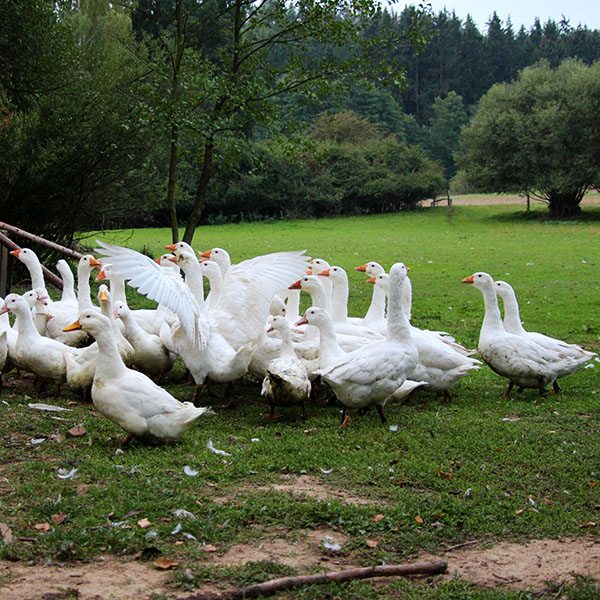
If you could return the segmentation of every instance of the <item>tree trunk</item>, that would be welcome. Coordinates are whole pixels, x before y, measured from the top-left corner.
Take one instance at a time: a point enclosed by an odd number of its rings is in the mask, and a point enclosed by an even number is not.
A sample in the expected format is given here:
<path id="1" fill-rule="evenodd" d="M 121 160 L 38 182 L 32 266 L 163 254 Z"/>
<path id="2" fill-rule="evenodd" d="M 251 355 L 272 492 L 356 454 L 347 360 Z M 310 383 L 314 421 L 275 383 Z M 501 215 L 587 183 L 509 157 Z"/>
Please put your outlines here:
<path id="1" fill-rule="evenodd" d="M 210 138 L 206 143 L 204 153 L 202 171 L 197 188 L 194 206 L 188 218 L 183 238 L 186 243 L 191 244 L 196 228 L 199 223 L 205 207 L 205 201 L 206 195 L 212 174 L 212 170 L 214 147 L 214 141 Z"/>
<path id="2" fill-rule="evenodd" d="M 549 214 L 551 219 L 559 219 L 578 217 L 581 213 L 580 203 L 583 198 L 585 190 L 572 193 L 551 193 L 548 195 L 549 205 Z"/>
<path id="3" fill-rule="evenodd" d="M 178 148 L 178 132 L 177 125 L 173 123 L 171 131 L 170 154 L 168 180 L 167 195 L 166 202 L 169 214 L 169 219 L 171 230 L 173 244 L 179 243 L 179 232 L 175 197 L 177 174 Z"/>

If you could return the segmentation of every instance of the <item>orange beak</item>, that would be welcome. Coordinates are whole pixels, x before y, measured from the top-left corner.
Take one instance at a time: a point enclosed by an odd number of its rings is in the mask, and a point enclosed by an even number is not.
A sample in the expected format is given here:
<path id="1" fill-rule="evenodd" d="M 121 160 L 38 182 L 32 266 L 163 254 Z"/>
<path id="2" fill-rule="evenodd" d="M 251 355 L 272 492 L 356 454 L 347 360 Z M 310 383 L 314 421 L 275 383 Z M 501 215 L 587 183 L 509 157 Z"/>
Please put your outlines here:
<path id="1" fill-rule="evenodd" d="M 155 262 L 160 265 L 161 263 L 161 259 L 159 258 L 154 260 L 156 261 Z"/>
<path id="2" fill-rule="evenodd" d="M 373 277 L 369 279 L 365 282 L 371 284 L 375 284 L 376 282 L 376 277 Z"/>
<path id="3" fill-rule="evenodd" d="M 79 319 L 78 318 L 75 322 L 70 325 L 69 325 L 62 330 L 63 332 L 67 332 L 82 329 Z"/>
<path id="4" fill-rule="evenodd" d="M 405 265 L 406 271 L 409 272 L 410 272 L 410 268 Z"/>
<path id="5" fill-rule="evenodd" d="M 330 275 L 330 269 L 326 269 L 326 270 L 320 272 L 318 275 L 326 277 L 329 277 Z"/>
<path id="6" fill-rule="evenodd" d="M 178 257 L 176 256 L 172 256 L 167 259 L 172 262 L 177 263 L 178 259 Z"/>
<path id="7" fill-rule="evenodd" d="M 98 297 L 100 301 L 107 301 L 108 299 L 108 294 L 104 290 L 100 292 Z"/>
<path id="8" fill-rule="evenodd" d="M 367 264 L 360 266 L 354 268 L 354 270 L 362 272 L 366 272 Z"/>
<path id="9" fill-rule="evenodd" d="M 93 257 L 90 261 L 90 266 L 93 267 L 100 268 L 102 267 L 102 263 L 98 260 L 94 258 Z"/>
<path id="10" fill-rule="evenodd" d="M 8 306 L 4 305 L 1 309 L 0 307 L 0 315 L 4 314 L 9 312 L 9 310 Z"/>
<path id="11" fill-rule="evenodd" d="M 169 244 L 171 245 L 166 245 L 165 248 L 171 251 L 175 251 L 176 249 L 176 244 Z"/>
<path id="12" fill-rule="evenodd" d="M 308 324 L 308 322 L 305 316 L 302 316 L 295 324 L 295 326 L 304 325 Z"/>
<path id="13" fill-rule="evenodd" d="M 105 273 L 103 269 L 102 268 L 95 279 L 96 282 L 106 279 L 106 277 Z"/>
<path id="14" fill-rule="evenodd" d="M 462 283 L 471 284 L 475 283 L 474 282 L 474 276 L 472 275 L 468 277 L 467 277 L 462 280 Z"/>
<path id="15" fill-rule="evenodd" d="M 290 285 L 288 289 L 301 289 L 301 280 L 299 280 L 297 281 L 291 285 Z"/>
<path id="16" fill-rule="evenodd" d="M 211 254 L 211 250 L 207 251 L 201 252 L 198 253 L 200 257 L 207 259 L 210 259 Z"/>
<path id="17" fill-rule="evenodd" d="M 10 250 L 10 254 L 16 257 L 18 257 L 21 251 L 21 249 L 16 249 L 11 251 Z"/>

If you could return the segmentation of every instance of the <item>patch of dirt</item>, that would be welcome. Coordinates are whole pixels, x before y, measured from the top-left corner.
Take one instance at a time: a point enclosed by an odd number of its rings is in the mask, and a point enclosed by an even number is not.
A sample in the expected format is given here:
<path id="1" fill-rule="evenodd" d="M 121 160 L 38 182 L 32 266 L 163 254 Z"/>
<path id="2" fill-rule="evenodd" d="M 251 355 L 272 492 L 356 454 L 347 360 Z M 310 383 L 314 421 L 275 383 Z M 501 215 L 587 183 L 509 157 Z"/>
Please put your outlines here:
<path id="1" fill-rule="evenodd" d="M 46 598 L 89 600 L 108 600 L 112 598 L 123 600 L 140 600 L 147 597 L 152 593 L 168 593 L 166 581 L 170 574 L 159 571 L 148 564 L 132 561 L 126 561 L 113 558 L 106 558 L 87 564 L 68 565 L 30 566 L 23 563 L 0 561 L 0 597 L 15 600 L 46 600 Z"/>
<path id="2" fill-rule="evenodd" d="M 526 201 L 525 197 L 516 195 L 501 195 L 497 196 L 487 195 L 470 194 L 468 195 L 452 195 L 452 201 L 453 205 L 462 206 L 489 205 L 508 205 L 519 204 L 526 208 Z M 600 197 L 596 194 L 591 194 L 582 199 L 581 206 L 596 206 L 600 205 Z M 531 204 L 532 208 L 545 206 L 545 204 L 532 199 Z M 422 206 L 429 206 L 431 203 L 430 199 L 422 202 Z M 443 199 L 438 206 L 447 206 L 447 202 Z"/>
<path id="3" fill-rule="evenodd" d="M 241 492 L 256 491 L 267 491 L 272 490 L 291 494 L 295 496 L 305 496 L 322 501 L 328 501 L 337 499 L 348 504 L 357 505 L 365 505 L 374 503 L 372 499 L 362 497 L 354 496 L 341 489 L 332 489 L 327 487 L 319 478 L 307 475 L 303 475 L 296 477 L 290 477 L 280 483 L 276 483 L 262 486 L 254 485 L 243 486 L 237 489 Z M 235 502 L 235 498 L 231 496 L 213 496 L 211 499 L 215 502 L 221 504 L 227 504 Z"/>
<path id="4" fill-rule="evenodd" d="M 341 558 L 326 550 L 322 544 L 326 541 L 330 544 L 338 544 L 341 548 L 346 543 L 347 537 L 333 530 L 320 528 L 320 529 L 300 532 L 296 539 L 290 536 L 290 531 L 281 529 L 271 532 L 274 536 L 266 540 L 259 540 L 253 544 L 244 544 L 233 546 L 221 555 L 217 554 L 209 557 L 211 563 L 222 565 L 243 565 L 249 562 L 270 561 L 302 569 L 318 563 L 326 570 L 340 570 L 349 567 Z"/>
<path id="5" fill-rule="evenodd" d="M 535 540 L 525 545 L 503 542 L 489 548 L 469 547 L 448 552 L 441 555 L 450 564 L 445 579 L 459 578 L 487 587 L 504 587 L 509 589 L 542 591 L 548 587 L 547 582 L 558 584 L 573 582 L 577 574 L 600 580 L 600 540 L 585 537 Z M 106 557 L 89 564 L 67 565 L 30 565 L 0 561 L 0 597 L 15 600 L 65 600 L 76 597 L 80 600 L 146 600 L 152 593 L 164 594 L 169 598 L 186 597 L 190 592 L 177 592 L 168 586 L 169 573 L 157 570 L 151 564 Z M 251 544 L 235 545 L 222 554 L 217 551 L 206 554 L 206 564 L 221 565 L 242 565 L 251 561 L 268 560 L 300 568 L 300 572 L 317 563 L 323 571 L 336 571 L 358 566 L 347 562 L 347 558 L 326 551 L 323 546 L 324 538 L 343 547 L 347 540 L 346 536 L 328 529 L 322 528 L 317 530 L 300 532 L 293 538 L 286 529 L 274 530 L 271 538 Z M 425 555 L 419 557 L 412 562 L 440 559 L 440 556 Z"/>
<path id="6" fill-rule="evenodd" d="M 532 589 L 540 592 L 548 587 L 546 582 L 561 584 L 574 581 L 576 575 L 588 576 L 600 582 L 600 540 L 593 538 L 570 538 L 534 540 L 524 545 L 504 541 L 489 548 L 467 548 L 447 553 L 441 556 L 448 561 L 448 571 L 444 578 L 459 578 L 487 587 L 500 586 L 517 590 Z M 426 556 L 421 558 L 428 560 L 441 557 Z"/>

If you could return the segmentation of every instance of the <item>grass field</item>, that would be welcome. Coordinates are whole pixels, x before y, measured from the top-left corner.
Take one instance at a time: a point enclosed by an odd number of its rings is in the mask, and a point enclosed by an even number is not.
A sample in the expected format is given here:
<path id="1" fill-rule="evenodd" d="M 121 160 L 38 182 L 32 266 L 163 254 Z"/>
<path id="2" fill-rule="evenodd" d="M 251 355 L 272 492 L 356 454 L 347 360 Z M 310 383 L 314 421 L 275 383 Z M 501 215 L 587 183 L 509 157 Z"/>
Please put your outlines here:
<path id="1" fill-rule="evenodd" d="M 153 560 L 162 555 L 180 564 L 172 572 L 172 591 L 209 587 L 219 589 L 294 573 L 305 573 L 354 565 L 397 563 L 472 540 L 485 547 L 498 542 L 577 536 L 597 537 L 600 508 L 600 459 L 598 401 L 600 365 L 594 362 L 562 382 L 563 394 L 541 398 L 531 389 L 502 401 L 505 382 L 485 367 L 459 383 L 447 405 L 430 395 L 416 394 L 407 405 L 386 408 L 390 426 L 382 426 L 374 413 L 352 418 L 349 428 L 341 430 L 339 406 L 310 405 L 306 423 L 292 408 L 276 423 L 265 421 L 258 383 L 248 378 L 239 389 L 239 406 L 203 418 L 176 444 L 157 447 L 134 444 L 120 452 L 121 431 L 68 391 L 57 399 L 43 399 L 72 412 L 48 413 L 29 409 L 27 403 L 39 401 L 29 380 L 8 380 L 1 397 L 0 512 L 14 539 L 0 548 L 3 559 L 63 562 L 94 559 L 102 554 Z M 194 241 L 195 249 L 228 248 L 234 261 L 273 251 L 305 248 L 311 257 L 321 257 L 348 270 L 350 281 L 350 314 L 363 315 L 372 290 L 352 268 L 373 259 L 388 267 L 397 260 L 411 267 L 414 325 L 451 332 L 464 345 L 476 347 L 483 311 L 482 294 L 459 281 L 479 269 L 511 283 L 516 290 L 525 327 L 599 350 L 600 246 L 600 209 L 593 206 L 579 222 L 549 222 L 541 208 L 528 214 L 512 206 L 457 206 L 420 210 L 415 213 L 313 221 L 296 221 L 198 228 Z M 466 581 L 358 582 L 303 589 L 281 598 L 527 598 L 526 592 L 498 588 L 480 588 Z M 90 236 L 159 255 L 170 240 L 167 230 L 135 230 Z M 594 586 L 584 582 L 536 593 L 536 597 L 594 598 L 598 592 Z M 183 369 L 180 364 L 166 379 L 166 386 L 177 398 L 188 399 L 193 390 L 183 384 Z M 304 562 L 275 553 L 282 540 L 296 549 L 313 548 Z M 323 539 L 339 540 L 342 549 L 333 554 L 324 550 Z M 66 437 L 68 428 L 81 423 L 87 432 L 83 437 Z M 250 561 L 226 561 L 235 549 L 243 549 Z M 208 439 L 231 456 L 215 455 L 206 448 Z M 72 479 L 59 479 L 59 469 L 78 469 Z M 131 304 L 149 306 L 132 292 Z M 205 394 L 202 402 L 214 405 L 215 399 Z M 186 465 L 198 474 L 187 476 Z"/>

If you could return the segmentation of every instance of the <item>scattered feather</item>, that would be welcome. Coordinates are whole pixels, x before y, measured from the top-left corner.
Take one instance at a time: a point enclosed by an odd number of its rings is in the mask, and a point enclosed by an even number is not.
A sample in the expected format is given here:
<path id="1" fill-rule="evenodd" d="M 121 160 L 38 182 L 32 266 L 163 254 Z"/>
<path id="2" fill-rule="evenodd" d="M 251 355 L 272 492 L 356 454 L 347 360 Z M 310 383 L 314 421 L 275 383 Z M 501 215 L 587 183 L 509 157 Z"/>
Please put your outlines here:
<path id="1" fill-rule="evenodd" d="M 206 446 L 209 450 L 215 454 L 225 456 L 231 456 L 231 454 L 225 451 L 215 448 L 213 444 L 212 439 L 209 439 Z"/>
<path id="2" fill-rule="evenodd" d="M 28 407 L 32 409 L 51 412 L 71 411 L 73 410 L 53 405 L 50 405 L 42 403 L 28 403 Z"/>
<path id="3" fill-rule="evenodd" d="M 59 468 L 57 474 L 59 479 L 64 479 L 62 480 L 70 479 L 74 478 L 78 470 L 77 468 L 74 468 L 70 470 L 70 471 L 64 468 Z"/>
<path id="4" fill-rule="evenodd" d="M 182 527 L 183 526 L 179 523 L 171 532 L 171 535 L 175 535 L 179 533 L 181 531 Z"/>
<path id="5" fill-rule="evenodd" d="M 185 518 L 196 519 L 196 516 L 192 513 L 184 509 L 177 509 L 173 511 L 174 516 L 178 517 L 179 518 Z"/>
<path id="6" fill-rule="evenodd" d="M 198 475 L 198 471 L 195 470 L 190 467 L 191 466 L 185 465 L 183 468 L 184 473 L 188 476 L 193 477 Z"/>

